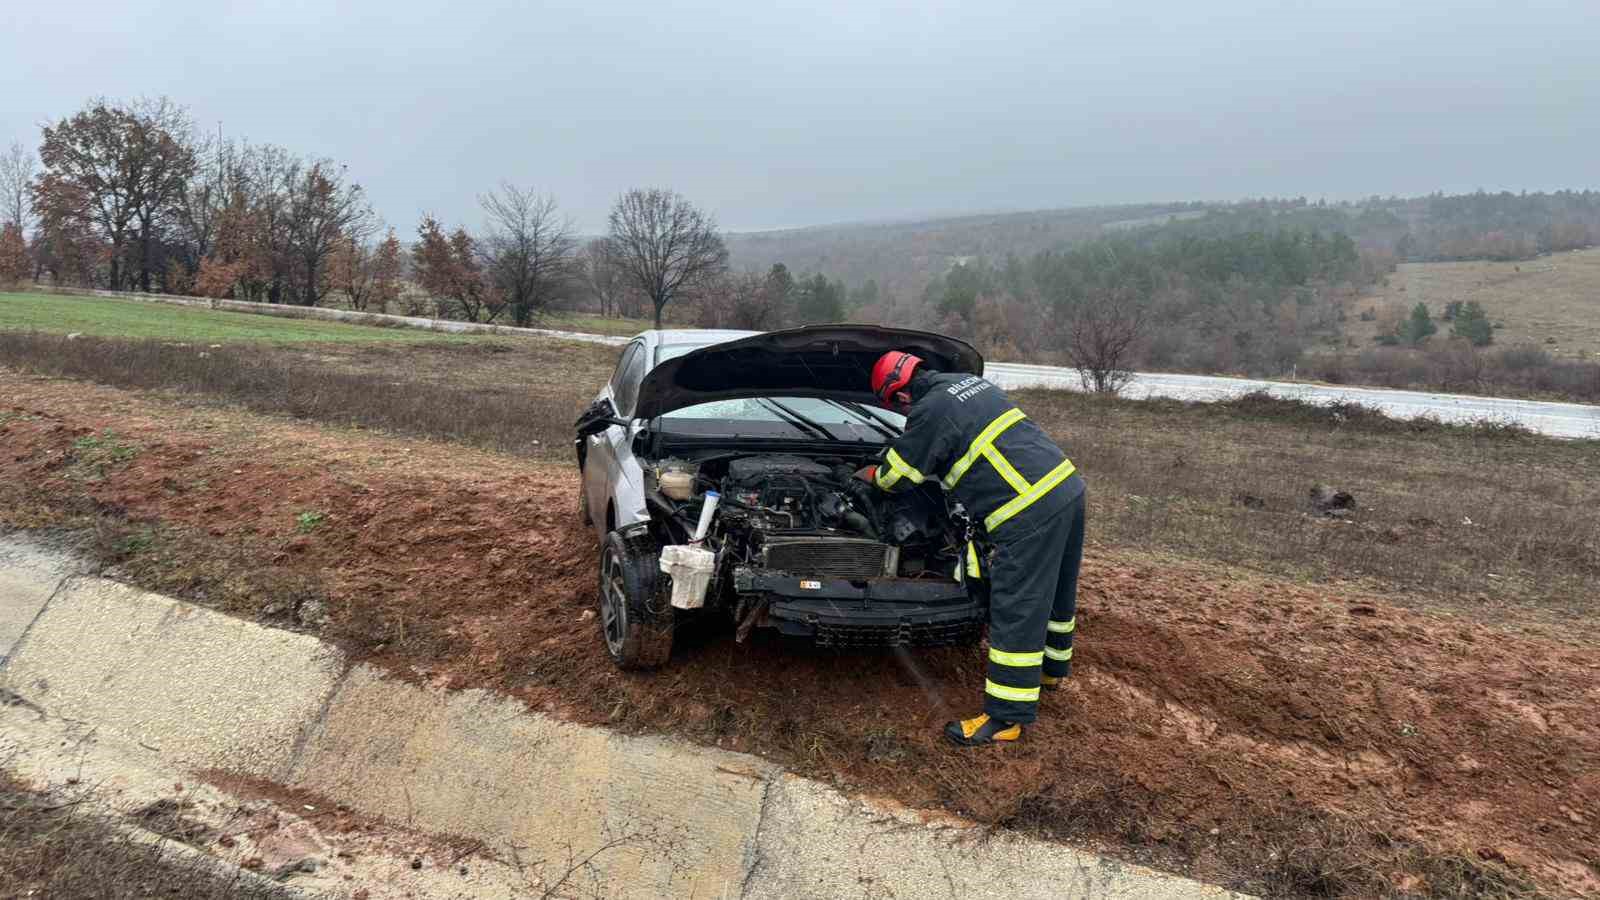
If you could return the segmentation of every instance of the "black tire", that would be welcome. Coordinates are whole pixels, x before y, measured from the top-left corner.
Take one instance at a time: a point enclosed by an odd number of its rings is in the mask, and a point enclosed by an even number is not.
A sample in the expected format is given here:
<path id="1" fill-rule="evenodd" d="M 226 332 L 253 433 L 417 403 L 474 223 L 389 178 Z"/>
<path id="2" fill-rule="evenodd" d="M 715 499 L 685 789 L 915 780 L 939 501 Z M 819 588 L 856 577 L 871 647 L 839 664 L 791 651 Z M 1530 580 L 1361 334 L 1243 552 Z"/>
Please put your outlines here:
<path id="1" fill-rule="evenodd" d="M 663 665 L 670 657 L 673 642 L 674 612 L 663 584 L 667 579 L 658 571 L 659 547 L 648 535 L 626 538 L 618 532 L 609 532 L 601 544 L 599 595 L 599 620 L 603 641 L 613 662 L 622 669 L 648 669 Z"/>

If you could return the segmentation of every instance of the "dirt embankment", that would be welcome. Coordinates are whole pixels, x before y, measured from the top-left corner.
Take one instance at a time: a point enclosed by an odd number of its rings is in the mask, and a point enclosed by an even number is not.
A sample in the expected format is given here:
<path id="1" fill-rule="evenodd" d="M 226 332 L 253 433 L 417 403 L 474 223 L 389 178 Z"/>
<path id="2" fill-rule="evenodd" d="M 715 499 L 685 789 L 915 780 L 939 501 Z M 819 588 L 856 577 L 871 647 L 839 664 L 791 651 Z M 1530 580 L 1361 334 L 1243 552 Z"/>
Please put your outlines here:
<path id="1" fill-rule="evenodd" d="M 850 788 L 887 794 L 912 804 L 940 804 L 989 822 L 1098 843 L 1116 852 L 1268 892 L 1333 895 L 1416 892 L 1453 896 L 1522 896 L 1527 878 L 1553 893 L 1600 893 L 1600 650 L 1529 626 L 1411 612 L 1372 596 L 1295 584 L 1197 563 L 1092 545 L 1084 574 L 1079 667 L 1070 689 L 1046 701 L 1043 718 L 1022 745 L 974 756 L 942 746 L 934 731 L 945 718 L 976 709 L 983 660 L 977 649 L 896 656 L 834 656 L 766 639 L 742 647 L 720 632 L 685 635 L 669 668 L 650 676 L 617 673 L 605 658 L 594 618 L 594 539 L 576 524 L 570 471 L 457 448 L 286 424 L 234 413 L 182 408 L 107 389 L 8 378 L 0 420 L 0 525 L 99 525 L 102 550 L 132 579 L 250 615 L 316 624 L 357 653 L 420 681 L 502 690 L 570 719 L 686 734 L 703 742 L 760 753 Z"/>

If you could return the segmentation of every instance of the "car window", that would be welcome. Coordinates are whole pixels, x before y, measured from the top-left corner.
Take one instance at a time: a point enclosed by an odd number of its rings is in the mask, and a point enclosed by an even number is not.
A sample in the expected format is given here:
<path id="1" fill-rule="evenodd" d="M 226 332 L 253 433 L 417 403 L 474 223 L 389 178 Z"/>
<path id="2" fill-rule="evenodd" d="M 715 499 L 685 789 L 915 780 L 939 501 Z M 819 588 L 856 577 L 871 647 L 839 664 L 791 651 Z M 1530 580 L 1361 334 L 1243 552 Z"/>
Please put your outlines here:
<path id="1" fill-rule="evenodd" d="M 664 419 L 712 419 L 737 421 L 785 422 L 795 415 L 825 425 L 870 425 L 872 419 L 895 430 L 904 428 L 904 416 L 883 409 L 870 409 L 849 404 L 839 405 L 822 399 L 799 397 L 773 397 L 782 406 L 775 406 L 765 398 L 749 398 L 717 400 L 685 407 L 663 414 Z"/>
<path id="2" fill-rule="evenodd" d="M 625 416 L 631 416 L 637 399 L 641 382 L 645 373 L 645 355 L 641 344 L 633 343 L 625 352 L 619 363 L 617 372 L 613 378 L 613 388 L 614 404 L 619 414 Z"/>
<path id="3" fill-rule="evenodd" d="M 608 381 L 614 393 L 619 389 L 623 373 L 631 359 L 640 352 L 641 346 L 637 341 L 627 345 L 621 353 L 613 373 Z"/>
<path id="4" fill-rule="evenodd" d="M 683 343 L 665 344 L 657 346 L 655 364 L 658 365 L 672 359 L 685 355 L 690 352 L 712 345 L 717 342 L 708 342 L 706 343 Z"/>

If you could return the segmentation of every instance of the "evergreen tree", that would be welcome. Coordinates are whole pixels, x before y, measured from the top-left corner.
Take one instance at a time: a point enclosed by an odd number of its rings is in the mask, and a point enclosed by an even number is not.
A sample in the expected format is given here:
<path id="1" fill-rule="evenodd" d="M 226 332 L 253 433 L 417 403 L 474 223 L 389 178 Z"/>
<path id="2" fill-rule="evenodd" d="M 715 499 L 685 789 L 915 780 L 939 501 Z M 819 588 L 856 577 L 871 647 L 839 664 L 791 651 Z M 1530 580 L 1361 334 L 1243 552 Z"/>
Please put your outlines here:
<path id="1" fill-rule="evenodd" d="M 977 265 L 966 263 L 957 263 L 945 277 L 943 294 L 938 298 L 938 308 L 941 314 L 948 315 L 954 314 L 969 322 L 974 312 L 977 298 L 983 289 L 983 274 Z"/>
<path id="2" fill-rule="evenodd" d="M 1400 327 L 1399 336 L 1402 340 L 1414 346 L 1420 344 L 1429 336 L 1437 332 L 1437 327 L 1433 322 L 1425 304 L 1419 302 L 1413 309 L 1410 316 Z"/>
<path id="3" fill-rule="evenodd" d="M 840 322 L 844 317 L 844 302 L 846 291 L 842 282 L 831 282 L 825 275 L 819 273 L 797 281 L 794 288 L 794 315 L 800 324 L 814 324 Z"/>
<path id="4" fill-rule="evenodd" d="M 1476 301 L 1469 301 L 1458 311 L 1452 330 L 1452 335 L 1469 340 L 1473 346 L 1481 347 L 1491 344 L 1493 340 L 1493 329 L 1482 306 Z"/>

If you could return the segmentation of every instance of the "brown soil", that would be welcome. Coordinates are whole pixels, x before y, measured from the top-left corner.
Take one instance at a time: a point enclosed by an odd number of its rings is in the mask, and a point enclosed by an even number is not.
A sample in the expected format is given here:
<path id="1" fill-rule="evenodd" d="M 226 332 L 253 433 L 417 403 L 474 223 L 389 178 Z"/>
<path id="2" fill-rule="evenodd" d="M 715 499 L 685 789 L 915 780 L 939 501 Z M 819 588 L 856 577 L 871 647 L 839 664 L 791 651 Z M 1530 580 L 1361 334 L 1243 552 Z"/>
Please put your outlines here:
<path id="1" fill-rule="evenodd" d="M 121 391 L 0 374 L 0 524 L 29 527 L 97 522 L 114 530 L 125 577 L 248 614 L 291 616 L 265 599 L 289 582 L 328 604 L 327 636 L 406 677 L 451 687 L 493 687 L 568 719 L 685 734 L 702 742 L 759 753 L 841 785 L 1049 835 L 1098 843 L 1117 853 L 1272 893 L 1342 895 L 1415 892 L 1446 896 L 1520 896 L 1523 876 L 1552 893 L 1600 893 L 1600 649 L 1537 625 L 1411 611 L 1381 596 L 1278 580 L 1223 567 L 1092 544 L 1085 564 L 1078 674 L 1019 746 L 972 754 L 942 746 L 935 732 L 944 719 L 976 710 L 983 667 L 978 649 L 882 656 L 839 656 L 760 637 L 743 647 L 721 631 L 684 635 L 669 667 L 655 674 L 621 674 L 607 662 L 593 616 L 595 539 L 575 523 L 575 475 L 565 468 L 454 447 L 297 425 L 232 412 L 178 406 Z"/>

